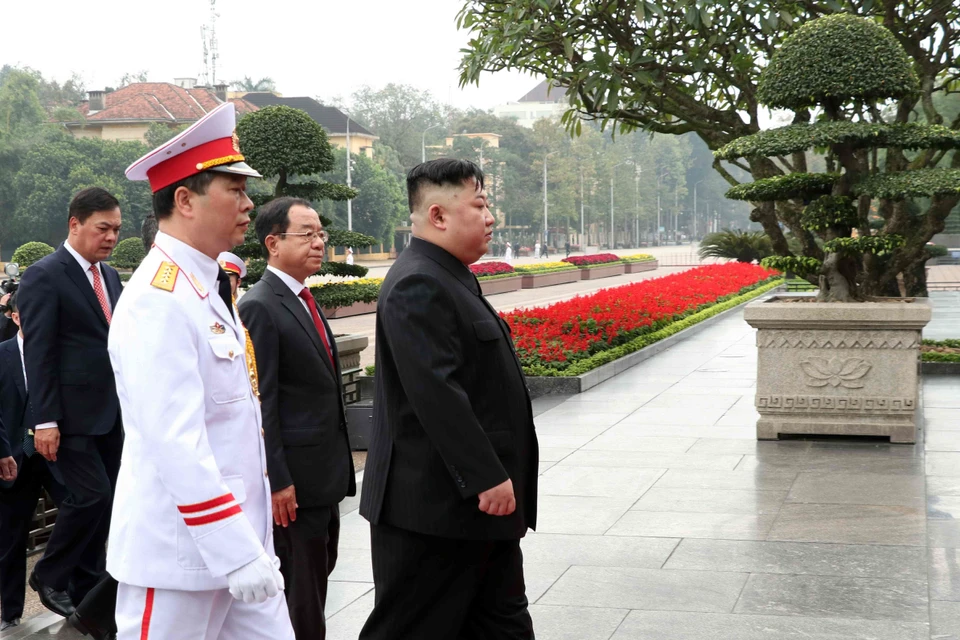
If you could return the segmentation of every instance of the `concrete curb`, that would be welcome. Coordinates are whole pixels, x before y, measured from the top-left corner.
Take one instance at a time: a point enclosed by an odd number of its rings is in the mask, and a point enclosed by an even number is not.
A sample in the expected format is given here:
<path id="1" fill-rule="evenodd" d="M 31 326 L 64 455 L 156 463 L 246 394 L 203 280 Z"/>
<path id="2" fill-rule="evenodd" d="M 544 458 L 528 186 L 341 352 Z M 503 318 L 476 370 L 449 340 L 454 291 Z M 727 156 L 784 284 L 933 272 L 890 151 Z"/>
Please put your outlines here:
<path id="1" fill-rule="evenodd" d="M 960 375 L 960 362 L 929 362 L 921 361 L 921 374 L 930 375 Z"/>
<path id="2" fill-rule="evenodd" d="M 564 377 L 528 376 L 526 379 L 531 398 L 536 398 L 546 395 L 571 395 L 581 393 L 645 361 L 682 341 L 691 337 L 733 314 L 741 312 L 744 305 L 757 300 L 761 300 L 781 292 L 784 287 L 780 286 L 698 323 L 660 341 L 578 376 Z"/>

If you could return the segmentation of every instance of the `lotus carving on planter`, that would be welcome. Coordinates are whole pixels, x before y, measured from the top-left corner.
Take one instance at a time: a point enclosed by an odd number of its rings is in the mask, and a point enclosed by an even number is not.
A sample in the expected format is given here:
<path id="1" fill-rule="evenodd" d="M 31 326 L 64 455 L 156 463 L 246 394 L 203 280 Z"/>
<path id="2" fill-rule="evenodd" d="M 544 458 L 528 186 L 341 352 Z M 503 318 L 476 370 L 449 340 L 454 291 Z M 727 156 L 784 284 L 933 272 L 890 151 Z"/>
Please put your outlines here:
<path id="1" fill-rule="evenodd" d="M 864 360 L 859 358 L 852 358 L 844 359 L 837 357 L 828 359 L 816 357 L 801 361 L 800 366 L 808 378 L 806 382 L 807 386 L 816 387 L 824 387 L 828 385 L 835 387 L 841 386 L 852 389 L 858 389 L 863 388 L 864 384 L 858 381 L 870 371 L 872 366 Z"/>

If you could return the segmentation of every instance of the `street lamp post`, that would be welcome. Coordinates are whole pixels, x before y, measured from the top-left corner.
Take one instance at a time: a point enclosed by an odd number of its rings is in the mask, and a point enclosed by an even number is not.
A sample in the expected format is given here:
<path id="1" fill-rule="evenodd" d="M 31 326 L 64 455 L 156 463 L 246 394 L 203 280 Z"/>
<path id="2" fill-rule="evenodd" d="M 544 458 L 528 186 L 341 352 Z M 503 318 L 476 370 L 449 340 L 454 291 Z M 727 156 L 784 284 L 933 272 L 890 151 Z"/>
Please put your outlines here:
<path id="1" fill-rule="evenodd" d="M 439 123 L 430 126 L 422 132 L 422 142 L 421 146 L 422 156 L 422 162 L 426 162 L 425 155 L 425 136 L 426 132 L 434 128 L 441 126 L 441 124 Z"/>
<path id="2" fill-rule="evenodd" d="M 616 168 L 626 164 L 632 164 L 632 158 L 617 164 L 611 168 L 610 187 L 610 215 L 611 223 L 609 241 L 609 247 L 612 251 L 615 247 L 615 237 L 614 214 L 614 177 Z"/>
<path id="3" fill-rule="evenodd" d="M 657 238 L 657 247 L 661 244 L 662 240 L 661 235 L 661 195 L 660 191 L 662 178 L 669 174 L 665 169 L 658 172 L 657 185 Z"/>
<path id="4" fill-rule="evenodd" d="M 580 174 L 581 200 L 580 213 L 580 244 L 584 246 L 584 180 L 583 171 L 581 167 Z M 580 247 L 585 251 L 585 247 Z"/>
<path id="5" fill-rule="evenodd" d="M 351 155 L 350 132 L 350 119 L 349 114 L 346 114 L 346 184 L 349 189 L 352 185 L 351 172 Z M 348 230 L 352 231 L 352 199 L 347 199 Z"/>
<path id="6" fill-rule="evenodd" d="M 547 158 L 557 152 L 556 151 L 545 154 L 544 158 L 543 167 L 543 239 L 544 247 L 546 247 L 548 243 L 548 193 L 547 170 Z"/>
<path id="7" fill-rule="evenodd" d="M 697 237 L 697 186 L 705 180 L 701 180 L 696 182 L 694 188 L 694 197 L 693 220 L 693 228 L 692 239 Z"/>

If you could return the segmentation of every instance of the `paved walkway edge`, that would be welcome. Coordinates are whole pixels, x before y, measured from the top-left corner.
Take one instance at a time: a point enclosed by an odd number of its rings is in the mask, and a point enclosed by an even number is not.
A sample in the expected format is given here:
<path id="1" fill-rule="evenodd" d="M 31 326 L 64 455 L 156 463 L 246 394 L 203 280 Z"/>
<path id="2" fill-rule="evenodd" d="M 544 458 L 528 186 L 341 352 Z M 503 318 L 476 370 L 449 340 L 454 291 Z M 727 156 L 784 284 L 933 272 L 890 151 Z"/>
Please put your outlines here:
<path id="1" fill-rule="evenodd" d="M 674 346 L 678 343 L 699 333 L 733 314 L 742 312 L 742 307 L 748 303 L 767 298 L 782 292 L 786 288 L 781 285 L 704 320 L 675 334 L 609 363 L 578 376 L 563 377 L 537 376 L 527 376 L 526 380 L 532 399 L 548 395 L 572 395 L 584 392 Z"/>

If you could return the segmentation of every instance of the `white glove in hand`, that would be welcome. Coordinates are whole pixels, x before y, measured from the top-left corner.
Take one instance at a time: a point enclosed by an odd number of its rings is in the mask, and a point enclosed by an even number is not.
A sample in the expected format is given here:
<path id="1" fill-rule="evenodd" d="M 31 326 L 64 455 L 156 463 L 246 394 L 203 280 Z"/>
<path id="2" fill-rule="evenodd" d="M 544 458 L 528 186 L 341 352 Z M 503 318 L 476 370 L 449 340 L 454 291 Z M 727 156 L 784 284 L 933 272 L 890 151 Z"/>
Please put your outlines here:
<path id="1" fill-rule="evenodd" d="M 266 551 L 253 561 L 227 575 L 229 590 L 231 596 L 246 603 L 261 603 L 276 595 L 285 588 L 283 577 L 278 570 L 279 560 L 275 563 L 270 559 Z"/>

